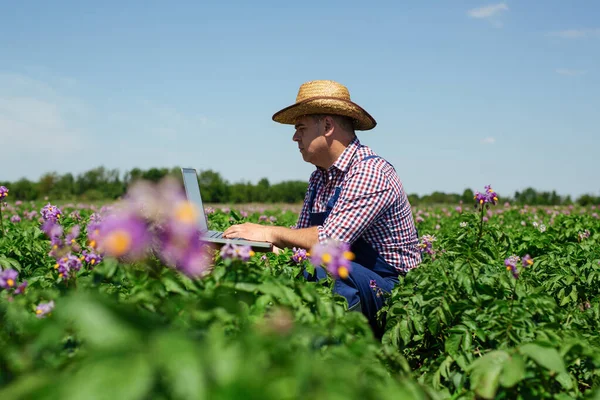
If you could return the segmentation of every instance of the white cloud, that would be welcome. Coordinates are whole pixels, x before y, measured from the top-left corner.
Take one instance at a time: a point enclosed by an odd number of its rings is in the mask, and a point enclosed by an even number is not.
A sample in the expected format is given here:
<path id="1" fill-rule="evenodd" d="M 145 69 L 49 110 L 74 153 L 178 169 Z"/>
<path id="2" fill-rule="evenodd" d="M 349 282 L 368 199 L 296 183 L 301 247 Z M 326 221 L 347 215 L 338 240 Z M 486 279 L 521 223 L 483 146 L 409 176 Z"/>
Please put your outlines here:
<path id="1" fill-rule="evenodd" d="M 568 39 L 575 39 L 596 37 L 600 37 L 600 28 L 596 28 L 594 29 L 571 29 L 553 32 L 548 33 L 548 36 L 561 38 Z"/>
<path id="2" fill-rule="evenodd" d="M 555 72 L 562 75 L 573 76 L 579 76 L 583 75 L 587 73 L 587 71 L 583 70 L 568 69 L 562 68 L 558 68 L 560 69 L 556 69 Z"/>
<path id="3" fill-rule="evenodd" d="M 508 6 L 504 3 L 497 3 L 499 4 L 494 4 L 478 8 L 471 9 L 467 13 L 470 17 L 475 18 L 488 18 L 496 16 L 498 14 L 508 10 Z"/>
<path id="4" fill-rule="evenodd" d="M 15 152 L 21 151 L 62 154 L 82 149 L 81 132 L 70 120 L 74 120 L 86 114 L 86 107 L 80 100 L 61 96 L 50 86 L 21 75 L 0 73 L 0 148 L 8 148 Z"/>
<path id="5" fill-rule="evenodd" d="M 496 139 L 492 137 L 488 137 L 486 138 L 481 140 L 481 143 L 484 144 L 488 144 L 490 145 L 495 143 L 496 141 Z"/>

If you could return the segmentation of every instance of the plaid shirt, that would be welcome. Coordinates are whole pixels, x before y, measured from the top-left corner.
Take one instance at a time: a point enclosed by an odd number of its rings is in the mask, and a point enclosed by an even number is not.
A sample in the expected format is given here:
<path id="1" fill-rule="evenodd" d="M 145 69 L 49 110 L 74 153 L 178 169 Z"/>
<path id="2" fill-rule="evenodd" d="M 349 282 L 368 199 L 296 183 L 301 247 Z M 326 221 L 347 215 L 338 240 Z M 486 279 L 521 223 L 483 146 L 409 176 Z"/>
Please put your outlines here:
<path id="1" fill-rule="evenodd" d="M 369 147 L 360 144 L 356 137 L 343 152 L 335 163 L 327 170 L 318 167 L 311 175 L 302 210 L 295 228 L 299 229 L 310 227 L 310 212 L 324 212 L 328 201 L 334 194 L 336 187 L 341 187 L 340 196 L 324 224 L 318 227 L 318 236 L 320 243 L 328 237 L 352 244 L 361 237 L 375 249 L 387 262 L 398 270 L 404 272 L 416 267 L 421 261 L 421 254 L 418 248 L 418 237 L 410 206 L 401 182 L 393 167 L 382 158 L 374 158 L 361 162 L 366 156 L 375 155 Z M 316 195 L 313 210 L 309 210 L 310 194 L 311 190 L 316 190 Z"/>

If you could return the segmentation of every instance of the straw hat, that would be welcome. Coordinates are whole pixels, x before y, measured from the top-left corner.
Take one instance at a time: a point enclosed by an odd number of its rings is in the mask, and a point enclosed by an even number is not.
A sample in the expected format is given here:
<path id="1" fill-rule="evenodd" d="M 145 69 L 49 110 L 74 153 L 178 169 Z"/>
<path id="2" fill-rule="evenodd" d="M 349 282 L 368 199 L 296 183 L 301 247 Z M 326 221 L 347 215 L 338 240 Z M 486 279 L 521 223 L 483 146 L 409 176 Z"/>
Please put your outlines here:
<path id="1" fill-rule="evenodd" d="M 296 99 L 296 103 L 281 110 L 273 115 L 273 120 L 280 123 L 294 125 L 298 117 L 305 115 L 318 114 L 324 114 L 339 115 L 349 117 L 353 119 L 354 130 L 368 130 L 373 129 L 376 125 L 375 119 L 361 107 L 351 101 L 348 89 L 344 86 L 334 81 L 326 80 L 317 80 L 304 83 L 301 85 Z"/>

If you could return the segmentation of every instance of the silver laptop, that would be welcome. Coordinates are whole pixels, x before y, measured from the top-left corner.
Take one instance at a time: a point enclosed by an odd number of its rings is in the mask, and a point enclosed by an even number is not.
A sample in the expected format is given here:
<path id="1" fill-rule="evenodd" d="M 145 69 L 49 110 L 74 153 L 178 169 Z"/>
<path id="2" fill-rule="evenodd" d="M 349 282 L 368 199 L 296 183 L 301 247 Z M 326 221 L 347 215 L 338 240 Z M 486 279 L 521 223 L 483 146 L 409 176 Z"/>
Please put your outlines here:
<path id="1" fill-rule="evenodd" d="M 240 245 L 250 245 L 254 251 L 272 251 L 272 244 L 268 242 L 251 241 L 239 238 L 235 238 L 227 239 L 222 237 L 223 233 L 224 232 L 208 230 L 208 224 L 201 197 L 197 174 L 196 170 L 191 168 L 181 168 L 185 190 L 188 201 L 192 202 L 197 208 L 199 212 L 198 221 L 198 225 L 205 241 L 221 245 L 229 243 Z"/>

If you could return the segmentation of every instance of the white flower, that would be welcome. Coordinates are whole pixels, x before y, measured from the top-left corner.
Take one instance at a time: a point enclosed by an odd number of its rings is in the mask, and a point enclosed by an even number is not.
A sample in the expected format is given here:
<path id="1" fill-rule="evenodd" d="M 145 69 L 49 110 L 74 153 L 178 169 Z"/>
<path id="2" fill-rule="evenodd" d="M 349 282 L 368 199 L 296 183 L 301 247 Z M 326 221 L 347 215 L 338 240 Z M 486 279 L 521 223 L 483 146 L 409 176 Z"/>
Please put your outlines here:
<path id="1" fill-rule="evenodd" d="M 542 223 L 539 227 L 539 231 L 543 233 L 544 232 L 546 231 L 546 226 L 543 224 Z"/>
<path id="2" fill-rule="evenodd" d="M 464 227 L 463 228 L 468 226 L 468 223 L 466 222 L 461 222 L 460 225 L 460 227 Z"/>

